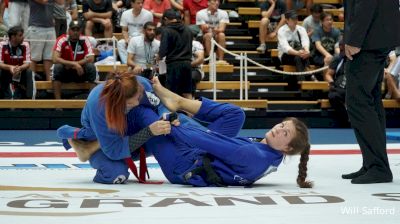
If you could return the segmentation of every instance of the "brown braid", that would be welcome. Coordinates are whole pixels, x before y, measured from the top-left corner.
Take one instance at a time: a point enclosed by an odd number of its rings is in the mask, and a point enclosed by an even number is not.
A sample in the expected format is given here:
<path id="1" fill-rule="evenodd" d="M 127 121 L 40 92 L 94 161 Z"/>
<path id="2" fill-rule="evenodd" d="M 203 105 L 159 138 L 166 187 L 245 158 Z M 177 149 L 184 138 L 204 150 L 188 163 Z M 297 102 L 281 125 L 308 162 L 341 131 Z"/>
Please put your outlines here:
<path id="1" fill-rule="evenodd" d="M 285 119 L 285 121 L 292 121 L 294 125 L 296 130 L 296 134 L 292 140 L 288 145 L 293 149 L 286 153 L 289 155 L 294 155 L 301 154 L 299 166 L 299 173 L 297 179 L 298 185 L 302 188 L 311 188 L 313 184 L 309 181 L 306 181 L 307 173 L 307 165 L 309 158 L 310 146 L 307 126 L 301 121 L 294 117 L 290 117 Z"/>
<path id="2" fill-rule="evenodd" d="M 297 179 L 297 184 L 298 184 L 300 188 L 312 188 L 312 182 L 308 181 L 306 181 L 307 173 L 307 165 L 309 158 L 310 146 L 308 143 L 308 147 L 301 153 L 300 162 L 298 166 L 299 167 L 299 171 Z"/>

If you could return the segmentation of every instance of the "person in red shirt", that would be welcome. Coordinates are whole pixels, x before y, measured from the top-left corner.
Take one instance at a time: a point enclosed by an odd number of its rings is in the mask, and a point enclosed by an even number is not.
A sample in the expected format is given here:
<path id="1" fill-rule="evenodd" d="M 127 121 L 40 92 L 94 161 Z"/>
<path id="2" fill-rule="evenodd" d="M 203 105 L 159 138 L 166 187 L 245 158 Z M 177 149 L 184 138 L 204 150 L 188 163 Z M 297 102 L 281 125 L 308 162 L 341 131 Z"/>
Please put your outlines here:
<path id="1" fill-rule="evenodd" d="M 169 0 L 145 0 L 144 3 L 143 8 L 144 8 L 150 11 L 153 15 L 153 22 L 157 25 L 160 21 L 165 10 L 172 8 Z"/>
<path id="2" fill-rule="evenodd" d="M 0 99 L 11 99 L 32 98 L 33 94 L 33 84 L 32 73 L 29 68 L 30 64 L 30 48 L 28 42 L 24 42 L 24 29 L 20 26 L 14 26 L 9 29 L 7 34 L 9 39 L 0 42 Z M 12 93 L 10 83 L 13 83 L 14 89 Z"/>
<path id="3" fill-rule="evenodd" d="M 196 25 L 196 16 L 197 12 L 208 7 L 208 0 L 183 0 L 183 1 L 184 21 L 185 25 L 189 25 L 189 28 L 195 32 L 200 32 L 200 29 L 198 25 Z"/>
<path id="4" fill-rule="evenodd" d="M 94 55 L 93 50 L 88 38 L 85 36 L 81 35 L 81 26 L 77 21 L 73 21 L 69 24 L 68 35 L 61 35 L 56 41 L 56 43 L 53 49 L 53 59 L 54 65 L 52 81 L 53 80 L 54 95 L 56 99 L 61 99 L 61 83 L 66 82 L 83 82 L 87 81 L 93 83 L 95 81 L 97 72 L 94 63 Z"/>

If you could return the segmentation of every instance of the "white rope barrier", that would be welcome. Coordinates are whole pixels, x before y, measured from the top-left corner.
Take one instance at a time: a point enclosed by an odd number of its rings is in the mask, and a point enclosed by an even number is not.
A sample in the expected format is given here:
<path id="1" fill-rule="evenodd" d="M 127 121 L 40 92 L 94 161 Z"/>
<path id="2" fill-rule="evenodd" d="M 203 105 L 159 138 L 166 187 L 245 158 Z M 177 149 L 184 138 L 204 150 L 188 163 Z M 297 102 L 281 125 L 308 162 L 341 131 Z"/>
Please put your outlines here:
<path id="1" fill-rule="evenodd" d="M 327 66 L 325 66 L 321 68 L 310 71 L 298 72 L 288 72 L 270 68 L 259 63 L 251 59 L 246 56 L 245 59 L 247 61 L 251 62 L 251 63 L 267 70 L 273 72 L 285 75 L 311 75 L 325 70 L 329 67 Z M 242 56 L 229 51 L 220 45 L 213 39 L 212 40 L 212 46 L 215 45 L 226 53 L 236 57 L 240 57 Z"/>
<path id="2" fill-rule="evenodd" d="M 248 62 L 249 62 L 259 67 L 272 72 L 284 75 L 310 75 L 321 72 L 329 68 L 326 66 L 311 71 L 297 72 L 291 72 L 283 71 L 268 67 L 257 62 L 247 57 L 247 53 L 243 52 L 239 55 L 232 52 L 228 50 L 220 45 L 212 38 L 211 41 L 211 45 L 210 56 L 204 60 L 209 62 L 209 79 L 213 84 L 213 99 L 216 100 L 216 91 L 217 87 L 216 84 L 217 80 L 216 73 L 216 54 L 214 53 L 215 45 L 220 49 L 226 53 L 235 57 L 235 59 L 239 60 L 240 66 L 240 94 L 239 99 L 243 101 L 243 90 L 244 92 L 244 99 L 248 101 L 248 93 L 249 89 L 248 82 Z M 242 89 L 244 84 L 244 90 Z"/>

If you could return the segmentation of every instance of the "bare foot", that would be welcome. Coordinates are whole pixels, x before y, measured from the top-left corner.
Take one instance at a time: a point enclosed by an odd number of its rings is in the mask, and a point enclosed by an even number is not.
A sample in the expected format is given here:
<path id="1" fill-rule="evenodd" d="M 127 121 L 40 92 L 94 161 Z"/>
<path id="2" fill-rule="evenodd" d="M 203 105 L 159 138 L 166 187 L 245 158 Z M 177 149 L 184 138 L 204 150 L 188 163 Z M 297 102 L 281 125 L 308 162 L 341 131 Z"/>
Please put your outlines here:
<path id="1" fill-rule="evenodd" d="M 81 162 L 85 162 L 89 160 L 92 154 L 97 151 L 100 147 L 98 141 L 87 141 L 72 139 L 68 139 L 69 144 L 70 144 L 75 151 L 77 156 Z"/>
<path id="2" fill-rule="evenodd" d="M 152 78 L 153 86 L 154 91 L 158 97 L 159 97 L 162 102 L 171 112 L 175 112 L 180 109 L 180 104 L 181 96 L 178 95 L 172 92 L 161 85 L 157 77 Z"/>

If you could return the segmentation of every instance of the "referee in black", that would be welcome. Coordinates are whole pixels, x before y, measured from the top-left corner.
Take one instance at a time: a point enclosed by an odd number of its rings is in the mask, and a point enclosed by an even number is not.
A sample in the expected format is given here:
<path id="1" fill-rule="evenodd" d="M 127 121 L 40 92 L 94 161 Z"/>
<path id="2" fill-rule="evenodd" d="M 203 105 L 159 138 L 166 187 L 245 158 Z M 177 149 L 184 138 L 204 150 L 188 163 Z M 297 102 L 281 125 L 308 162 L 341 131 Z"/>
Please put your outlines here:
<path id="1" fill-rule="evenodd" d="M 385 111 L 383 107 L 381 96 L 381 85 L 383 78 L 385 61 L 390 51 L 395 47 L 400 45 L 400 21 L 399 0 L 344 0 L 345 14 L 345 32 L 344 36 L 345 46 L 345 52 L 348 60 L 345 66 L 345 72 L 347 77 L 346 102 L 349 118 L 362 153 L 363 163 L 361 168 L 357 172 L 341 175 L 345 179 L 352 179 L 350 183 L 357 184 L 364 184 L 392 182 L 393 178 L 389 164 L 386 149 L 386 126 Z"/>

